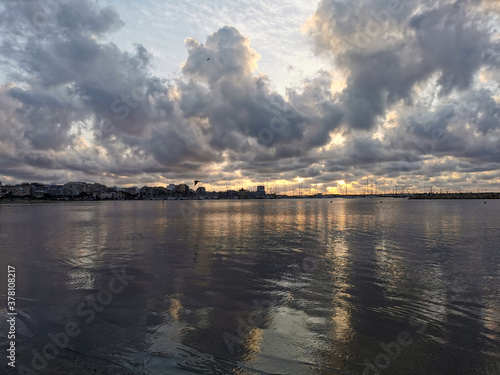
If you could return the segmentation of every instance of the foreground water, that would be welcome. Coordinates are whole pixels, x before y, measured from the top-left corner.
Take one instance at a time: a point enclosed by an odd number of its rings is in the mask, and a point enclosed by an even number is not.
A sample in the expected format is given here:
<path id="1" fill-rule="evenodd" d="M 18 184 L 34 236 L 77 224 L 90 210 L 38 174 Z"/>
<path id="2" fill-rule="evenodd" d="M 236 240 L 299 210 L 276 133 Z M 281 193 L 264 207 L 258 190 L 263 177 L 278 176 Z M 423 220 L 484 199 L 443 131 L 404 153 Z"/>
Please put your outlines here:
<path id="1" fill-rule="evenodd" d="M 500 374 L 500 238 L 499 217 L 500 201 L 418 201 L 395 199 L 325 199 L 321 200 L 209 201 L 145 201 L 25 204 L 0 205 L 0 280 L 3 317 L 0 322 L 2 352 L 0 373 L 8 372 L 6 353 L 8 345 L 6 315 L 7 265 L 16 267 L 16 302 L 18 310 L 16 329 L 16 373 L 63 374 L 413 374 Z"/>

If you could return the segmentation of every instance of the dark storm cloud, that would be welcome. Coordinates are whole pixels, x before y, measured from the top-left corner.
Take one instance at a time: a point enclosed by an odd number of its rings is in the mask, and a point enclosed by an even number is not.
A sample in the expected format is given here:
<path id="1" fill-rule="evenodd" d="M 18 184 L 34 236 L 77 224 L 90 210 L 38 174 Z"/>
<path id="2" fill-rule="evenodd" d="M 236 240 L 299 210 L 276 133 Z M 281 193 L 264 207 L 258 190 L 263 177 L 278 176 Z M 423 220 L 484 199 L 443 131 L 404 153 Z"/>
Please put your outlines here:
<path id="1" fill-rule="evenodd" d="M 463 90 L 469 88 L 474 75 L 485 61 L 485 53 L 490 46 L 491 40 L 490 30 L 481 26 L 481 21 L 472 15 L 473 7 L 467 6 L 465 2 L 458 1 L 452 4 L 445 4 L 438 8 L 417 14 L 410 21 L 410 27 L 415 30 L 419 53 L 429 66 L 440 72 L 439 84 L 443 93 L 448 93 L 453 89 Z"/>
<path id="2" fill-rule="evenodd" d="M 142 45 L 136 43 L 134 53 L 123 52 L 113 44 L 99 42 L 98 36 L 114 30 L 123 25 L 117 13 L 111 8 L 99 8 L 90 2 L 60 2 L 57 9 L 52 9 L 48 12 L 38 6 L 39 2 L 26 1 L 4 5 L 6 15 L 28 23 L 18 27 L 12 22 L 3 22 L 2 58 L 12 65 L 18 64 L 19 68 L 13 75 L 17 86 L 9 89 L 4 88 L 2 93 L 16 100 L 21 105 L 16 111 L 20 133 L 17 141 L 28 141 L 30 149 L 61 151 L 69 146 L 74 151 L 77 147 L 75 129 L 75 124 L 93 135 L 94 157 L 81 150 L 77 152 L 80 163 L 72 163 L 72 169 L 88 173 L 109 171 L 114 166 L 119 165 L 126 171 L 126 165 L 137 165 L 131 158 L 142 157 L 144 164 L 137 169 L 142 171 L 152 164 L 166 172 L 172 169 L 197 169 L 203 163 L 217 159 L 217 155 L 203 146 L 204 140 L 193 135 L 196 126 L 183 120 L 182 116 L 173 113 L 175 105 L 169 97 L 172 88 L 169 83 L 151 75 L 149 71 L 150 55 Z M 21 148 L 19 152 L 30 152 Z"/>
<path id="3" fill-rule="evenodd" d="M 433 176 L 442 172 L 475 172 L 496 169 L 500 166 L 500 129 L 498 125 L 498 112 L 500 107 L 491 97 L 492 93 L 485 90 L 467 92 L 452 103 L 445 104 L 433 111 L 421 110 L 399 118 L 397 127 L 386 133 L 383 140 L 354 133 L 342 148 L 329 153 L 331 159 L 325 162 L 326 170 L 330 172 L 343 171 L 358 167 L 366 173 L 380 176 L 395 177 L 409 173 L 413 173 Z M 444 161 L 437 161 L 436 158 L 443 158 Z"/>
<path id="4" fill-rule="evenodd" d="M 438 156 L 451 156 L 459 158 L 469 158 L 478 162 L 500 162 L 500 155 L 498 151 L 500 146 L 500 130 L 499 121 L 500 105 L 492 97 L 492 93 L 485 89 L 473 90 L 460 96 L 458 101 L 444 105 L 433 112 L 427 111 L 421 111 L 404 119 L 399 132 L 395 132 L 391 141 L 392 147 L 403 147 L 417 151 L 423 154 Z"/>
<path id="5" fill-rule="evenodd" d="M 351 168 L 359 168 L 367 174 L 395 177 L 415 172 L 431 176 L 439 170 L 433 163 L 434 158 L 453 157 L 445 164 L 452 172 L 473 171 L 472 167 L 464 168 L 463 163 L 488 165 L 483 170 L 498 168 L 500 159 L 498 139 L 499 130 L 497 94 L 492 90 L 475 88 L 474 80 L 482 68 L 497 74 L 500 64 L 498 43 L 494 37 L 497 21 L 487 11 L 486 2 L 462 1 L 414 1 L 406 2 L 375 0 L 355 2 L 336 0 L 323 0 L 308 25 L 318 52 L 330 54 L 346 76 L 346 87 L 336 99 L 335 104 L 344 110 L 345 144 L 339 148 L 325 153 L 327 171 L 341 171 Z M 431 83 L 436 87 L 433 108 L 417 106 L 416 100 L 430 95 L 422 89 Z M 400 111 L 395 129 L 381 127 L 387 113 L 396 108 Z M 372 137 L 373 133 L 382 129 L 383 141 Z M 364 136 L 359 131 L 367 132 Z"/>
<path id="6" fill-rule="evenodd" d="M 306 152 L 312 147 L 324 145 L 329 139 L 329 131 L 339 124 L 338 115 L 322 120 L 320 114 L 315 111 L 308 113 L 299 110 L 280 95 L 270 90 L 268 79 L 264 75 L 257 76 L 253 75 L 259 55 L 249 47 L 249 41 L 233 27 L 225 27 L 208 37 L 206 44 L 201 44 L 192 39 L 187 39 L 188 57 L 183 69 L 184 76 L 191 81 L 178 86 L 182 93 L 181 107 L 186 115 L 200 117 L 208 119 L 208 134 L 210 145 L 219 150 L 224 149 L 239 150 L 240 142 L 235 142 L 239 135 L 252 138 L 262 147 L 275 147 L 275 158 L 287 157 L 289 153 L 283 145 L 292 143 L 294 147 Z M 327 108 L 324 112 L 334 112 L 333 108 Z"/>
<path id="7" fill-rule="evenodd" d="M 495 50 L 491 37 L 493 31 L 476 5 L 471 2 L 457 1 L 453 3 L 446 1 L 429 2 L 425 1 L 411 1 L 407 2 L 388 0 L 355 2 L 338 0 L 322 0 L 319 5 L 310 27 L 310 33 L 315 38 L 317 51 L 332 53 L 336 61 L 348 74 L 346 89 L 342 92 L 342 100 L 346 109 L 348 125 L 356 129 L 371 129 L 376 125 L 377 119 L 383 118 L 387 110 L 399 101 L 412 102 L 412 91 L 417 84 L 428 79 L 435 73 L 439 74 L 438 84 L 442 96 L 454 90 L 464 90 L 470 87 L 474 76 L 481 66 L 492 63 L 486 52 Z"/>
<path id="8" fill-rule="evenodd" d="M 17 99 L 24 106 L 17 112 L 21 116 L 24 127 L 24 138 L 30 142 L 31 146 L 35 149 L 45 150 L 50 149 L 57 150 L 65 148 L 69 144 L 71 144 L 71 135 L 68 133 L 71 122 L 79 119 L 79 112 L 65 98 L 64 93 L 56 92 L 49 93 L 39 90 L 23 90 L 16 87 L 6 91 L 11 98 Z"/>
<path id="9" fill-rule="evenodd" d="M 365 175 L 373 174 L 380 175 L 397 171 L 404 173 L 410 169 L 421 168 L 423 161 L 423 157 L 417 151 L 391 147 L 390 141 L 386 140 L 383 141 L 367 137 L 361 136 L 352 139 L 342 148 L 330 153 L 331 158 L 325 162 L 325 171 L 330 172 L 344 172 L 356 169 L 362 170 Z"/>

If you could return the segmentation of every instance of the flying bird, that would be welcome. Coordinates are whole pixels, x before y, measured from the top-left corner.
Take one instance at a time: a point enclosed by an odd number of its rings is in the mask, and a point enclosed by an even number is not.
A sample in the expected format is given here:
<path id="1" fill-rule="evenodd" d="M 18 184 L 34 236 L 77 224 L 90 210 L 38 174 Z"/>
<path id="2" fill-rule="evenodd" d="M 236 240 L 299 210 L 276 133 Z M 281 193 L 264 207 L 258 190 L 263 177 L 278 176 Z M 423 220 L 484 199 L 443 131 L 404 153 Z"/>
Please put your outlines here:
<path id="1" fill-rule="evenodd" d="M 207 58 L 207 61 L 211 59 L 209 58 L 211 57 Z"/>
<path id="2" fill-rule="evenodd" d="M 196 187 L 197 183 L 202 182 L 198 180 L 195 180 L 194 183 Z"/>

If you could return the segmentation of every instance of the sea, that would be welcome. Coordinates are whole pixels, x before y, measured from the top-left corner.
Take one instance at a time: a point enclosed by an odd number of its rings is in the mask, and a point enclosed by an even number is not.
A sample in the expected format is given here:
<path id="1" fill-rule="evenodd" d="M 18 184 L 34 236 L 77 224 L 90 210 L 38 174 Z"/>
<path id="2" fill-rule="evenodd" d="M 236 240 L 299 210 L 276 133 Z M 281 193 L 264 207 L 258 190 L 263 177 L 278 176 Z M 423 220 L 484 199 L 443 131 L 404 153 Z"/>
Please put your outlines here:
<path id="1" fill-rule="evenodd" d="M 1 374 L 436 374 L 500 374 L 500 200 L 412 200 L 376 197 L 352 199 L 319 199 L 54 202 L 1 203 L 0 208 L 0 310 Z M 14 341 L 14 359 L 7 356 Z"/>

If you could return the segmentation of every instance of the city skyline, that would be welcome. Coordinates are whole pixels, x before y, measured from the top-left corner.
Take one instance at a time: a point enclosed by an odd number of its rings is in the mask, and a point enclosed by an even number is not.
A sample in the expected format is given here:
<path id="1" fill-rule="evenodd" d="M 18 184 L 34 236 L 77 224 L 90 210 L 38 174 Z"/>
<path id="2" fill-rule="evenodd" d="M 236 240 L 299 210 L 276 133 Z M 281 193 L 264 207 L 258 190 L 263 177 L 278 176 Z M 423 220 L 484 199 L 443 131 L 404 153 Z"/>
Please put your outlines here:
<path id="1" fill-rule="evenodd" d="M 473 190 L 458 188 L 453 189 L 430 186 L 419 189 L 415 189 L 400 185 L 379 189 L 378 184 L 367 180 L 366 184 L 350 187 L 344 184 L 342 188 L 334 189 L 327 189 L 323 186 L 316 186 L 299 183 L 293 186 L 286 186 L 269 184 L 265 185 L 227 186 L 223 189 L 217 190 L 210 190 L 201 184 L 197 186 L 189 183 L 171 183 L 167 185 L 151 186 L 145 185 L 141 187 L 137 186 L 107 186 L 98 182 L 78 181 L 70 181 L 60 184 L 56 183 L 44 184 L 37 182 L 28 182 L 13 184 L 4 184 L 0 180 L 0 198 L 8 196 L 8 192 L 16 188 L 24 193 L 13 195 L 18 196 L 49 198 L 43 194 L 57 191 L 53 198 L 57 195 L 76 196 L 81 192 L 92 193 L 126 192 L 130 194 L 144 195 L 143 190 L 156 189 L 160 195 L 175 191 L 190 192 L 196 195 L 202 194 L 232 192 L 254 192 L 260 197 L 264 195 L 291 196 L 367 196 L 390 195 L 433 194 L 456 194 L 471 193 L 475 194 L 488 193 L 498 197 L 500 192 L 477 189 Z"/>
<path id="2" fill-rule="evenodd" d="M 498 83 L 500 75 L 500 7 L 494 1 L 359 1 L 323 0 L 316 3 L 294 0 L 272 5 L 262 0 L 236 6 L 226 0 L 214 4 L 189 1 L 175 4 L 153 1 L 54 1 L 47 3 L 25 1 L 0 3 L 5 18 L 0 27 L 0 179 L 5 185 L 26 182 L 98 181 L 109 186 L 165 185 L 199 179 L 210 191 L 261 185 L 272 186 L 289 193 L 302 184 L 322 193 L 362 192 L 368 181 L 375 181 L 378 191 L 392 191 L 396 185 L 412 191 L 440 190 L 500 191 L 500 96 Z"/>

